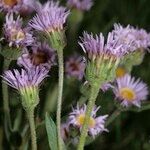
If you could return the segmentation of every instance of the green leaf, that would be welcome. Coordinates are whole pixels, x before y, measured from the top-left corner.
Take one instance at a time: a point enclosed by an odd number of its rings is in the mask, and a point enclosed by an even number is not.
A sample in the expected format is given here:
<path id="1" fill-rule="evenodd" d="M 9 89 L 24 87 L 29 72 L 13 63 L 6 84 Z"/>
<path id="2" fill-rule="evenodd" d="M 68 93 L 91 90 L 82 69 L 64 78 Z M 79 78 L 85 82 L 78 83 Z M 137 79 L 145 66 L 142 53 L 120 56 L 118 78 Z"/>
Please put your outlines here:
<path id="1" fill-rule="evenodd" d="M 57 139 L 57 131 L 56 126 L 54 122 L 51 117 L 49 117 L 48 113 L 46 113 L 45 118 L 46 129 L 48 137 L 49 146 L 51 150 L 58 150 Z M 62 139 L 62 142 L 63 150 L 67 150 L 66 149 L 65 145 Z"/>
<path id="2" fill-rule="evenodd" d="M 48 137 L 49 146 L 51 150 L 58 150 L 57 139 L 57 137 L 56 126 L 53 120 L 49 117 L 47 113 L 46 112 L 45 119 L 46 129 Z"/>

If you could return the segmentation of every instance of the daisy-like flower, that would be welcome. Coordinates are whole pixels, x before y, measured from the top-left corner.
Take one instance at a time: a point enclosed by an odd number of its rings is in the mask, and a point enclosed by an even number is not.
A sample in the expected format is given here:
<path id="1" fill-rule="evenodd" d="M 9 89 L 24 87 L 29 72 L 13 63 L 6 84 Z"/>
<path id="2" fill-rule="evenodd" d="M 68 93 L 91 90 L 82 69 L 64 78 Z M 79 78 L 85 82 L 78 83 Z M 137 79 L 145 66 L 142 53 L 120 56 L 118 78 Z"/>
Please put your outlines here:
<path id="1" fill-rule="evenodd" d="M 150 33 L 147 33 L 147 31 L 143 29 L 135 29 L 135 35 L 136 41 L 135 41 L 137 45 L 137 48 L 141 48 L 148 49 L 150 46 Z"/>
<path id="2" fill-rule="evenodd" d="M 1 11 L 10 12 L 18 12 L 19 11 L 21 6 L 22 6 L 22 0 L 0 0 L 0 9 Z"/>
<path id="3" fill-rule="evenodd" d="M 65 66 L 65 70 L 67 77 L 74 77 L 80 80 L 82 79 L 84 75 L 85 65 L 85 60 L 84 62 L 83 57 L 76 55 L 74 55 L 70 57 L 69 58 L 66 62 Z"/>
<path id="4" fill-rule="evenodd" d="M 35 1 L 33 0 L 0 0 L 0 11 L 2 11 L 6 12 L 11 13 L 13 12 L 18 13 L 22 11 L 26 11 L 24 10 L 31 12 L 31 10 L 33 10 L 35 6 Z"/>
<path id="5" fill-rule="evenodd" d="M 104 81 L 103 83 L 100 83 L 101 84 L 114 80 L 115 76 L 115 71 L 119 63 L 121 58 L 126 54 L 128 53 L 128 49 L 118 42 L 118 40 L 114 38 L 115 34 L 113 32 L 109 33 L 106 42 L 105 42 L 103 34 L 101 33 L 98 35 L 89 34 L 85 32 L 84 31 L 83 37 L 79 43 L 82 48 L 87 55 L 88 57 L 88 61 L 86 71 L 86 76 L 87 80 L 92 82 L 93 79 L 95 79 L 98 81 L 94 81 L 98 83 Z"/>
<path id="6" fill-rule="evenodd" d="M 139 80 L 141 79 L 135 80 L 135 78 L 130 76 L 130 75 L 126 74 L 128 75 L 125 75 L 125 76 L 121 78 L 117 78 L 116 81 L 116 87 L 113 88 L 113 90 L 116 96 L 116 98 L 120 100 L 122 105 L 126 107 L 133 105 L 137 106 L 138 107 L 142 106 L 141 105 L 141 101 L 146 100 L 148 93 L 148 88 L 146 84 L 141 81 Z"/>
<path id="7" fill-rule="evenodd" d="M 20 14 L 25 15 L 30 14 L 36 9 L 37 3 L 35 0 L 22 0 L 22 5 L 19 12 Z"/>
<path id="8" fill-rule="evenodd" d="M 109 115 L 107 115 L 96 117 L 96 114 L 99 109 L 99 107 L 95 107 L 92 112 L 91 115 L 89 122 L 88 129 L 88 134 L 92 136 L 93 137 L 94 137 L 99 134 L 103 132 L 104 131 L 109 131 L 105 128 L 104 124 L 105 126 L 105 121 L 108 116 Z M 84 122 L 86 110 L 86 105 L 80 108 L 77 104 L 77 107 L 73 109 L 69 116 L 69 125 L 71 125 L 80 129 L 81 132 L 81 130 Z"/>
<path id="9" fill-rule="evenodd" d="M 15 69 L 13 71 L 9 70 L 5 72 L 4 73 L 2 77 L 4 81 L 5 82 L 10 86 L 18 90 L 20 95 L 21 95 L 22 100 L 22 104 L 24 107 L 30 109 L 28 108 L 34 107 L 38 104 L 39 100 L 39 86 L 40 84 L 47 75 L 48 72 L 47 69 L 43 68 L 36 67 L 29 70 L 26 70 L 22 69 L 21 72 Z"/>
<path id="10" fill-rule="evenodd" d="M 50 1 L 49 1 L 43 5 L 39 4 L 39 6 L 37 8 L 37 13 L 34 17 L 30 22 L 30 26 L 36 30 L 44 32 L 49 34 L 50 33 L 56 31 L 58 31 L 63 30 L 63 26 L 66 21 L 67 16 L 69 15 L 69 11 L 67 11 L 65 7 L 60 7 L 58 2 Z"/>
<path id="11" fill-rule="evenodd" d="M 128 49 L 125 49 L 122 44 L 119 43 L 117 39 L 114 38 L 114 36 L 115 36 L 113 32 L 108 34 L 108 37 L 106 42 L 105 44 L 105 40 L 103 34 L 101 33 L 98 35 L 89 34 L 86 32 L 83 33 L 83 39 L 81 36 L 81 42 L 79 42 L 80 45 L 84 51 L 88 55 L 89 59 L 95 60 L 96 58 L 100 57 L 104 57 L 104 59 L 111 59 L 115 60 L 124 55 L 128 53 Z"/>
<path id="12" fill-rule="evenodd" d="M 19 15 L 15 21 L 14 16 L 12 12 L 11 14 L 7 14 L 6 17 L 6 21 L 4 25 L 4 39 L 9 42 L 9 46 L 11 47 L 12 46 L 20 47 L 20 46 L 22 47 L 29 46 L 33 44 L 35 40 L 32 35 L 31 33 L 32 33 L 30 29 L 31 28 L 23 28 L 22 26 L 22 22 L 23 24 L 21 17 L 20 19 Z"/>
<path id="13" fill-rule="evenodd" d="M 87 11 L 91 9 L 89 8 L 91 8 L 93 4 L 92 0 L 68 0 L 67 3 L 67 4 L 69 7 L 78 9 L 83 11 Z"/>
<path id="14" fill-rule="evenodd" d="M 123 25 L 118 24 L 114 24 L 114 29 L 113 31 L 115 35 L 115 38 L 117 38 L 121 44 L 125 45 L 123 46 L 128 46 L 128 49 L 131 51 L 135 51 L 135 50 L 143 48 L 146 49 L 150 46 L 150 34 L 145 31 L 147 30 L 135 28 L 134 27 L 129 25 L 125 27 L 121 26 Z"/>
<path id="15" fill-rule="evenodd" d="M 25 50 L 21 57 L 19 57 L 17 62 L 18 64 L 19 65 L 25 67 L 27 69 L 29 69 L 33 67 L 39 66 L 40 68 L 44 67 L 48 69 L 49 70 L 52 66 L 56 64 L 55 59 L 56 56 L 54 50 L 51 48 L 50 48 L 48 44 L 44 43 L 37 43 L 36 45 L 31 47 L 31 51 L 29 53 L 29 51 L 25 49 Z"/>

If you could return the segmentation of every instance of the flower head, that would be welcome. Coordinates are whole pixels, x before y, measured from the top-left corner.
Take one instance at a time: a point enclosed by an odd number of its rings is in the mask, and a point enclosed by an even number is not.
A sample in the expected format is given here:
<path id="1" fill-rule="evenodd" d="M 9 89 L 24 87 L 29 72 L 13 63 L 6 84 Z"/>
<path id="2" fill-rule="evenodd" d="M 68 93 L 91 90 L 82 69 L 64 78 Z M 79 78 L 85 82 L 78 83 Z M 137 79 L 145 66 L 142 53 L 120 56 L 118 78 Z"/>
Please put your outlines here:
<path id="1" fill-rule="evenodd" d="M 40 68 L 44 67 L 48 69 L 48 70 L 53 66 L 51 65 L 55 65 L 55 58 L 56 56 L 54 50 L 50 48 L 48 44 L 46 43 L 37 43 L 37 44 L 31 47 L 31 52 L 30 52 L 27 50 L 25 50 L 21 57 L 19 57 L 17 62 L 18 64 L 19 65 L 24 67 L 28 69 L 32 68 L 33 67 L 39 66 Z"/>
<path id="2" fill-rule="evenodd" d="M 124 27 L 119 24 L 114 24 L 114 29 L 113 31 L 115 35 L 115 38 L 117 38 L 121 44 L 127 47 L 130 51 L 134 51 L 138 49 L 143 48 L 147 49 L 150 45 L 150 34 L 148 33 L 143 29 L 134 28 L 134 27 L 129 25 L 125 27 Z"/>
<path id="3" fill-rule="evenodd" d="M 104 131 L 108 131 L 104 126 L 106 118 L 109 116 L 107 115 L 96 117 L 96 114 L 99 109 L 99 107 L 95 107 L 92 112 L 89 123 L 88 127 L 88 131 L 89 135 L 93 136 L 94 137 L 100 133 Z M 82 107 L 80 108 L 77 104 L 77 107 L 72 109 L 74 110 L 70 113 L 69 118 L 69 122 L 68 122 L 69 124 L 74 126 L 75 127 L 79 128 L 81 131 L 82 127 L 82 126 L 84 122 L 86 110 L 86 105 L 85 105 Z"/>
<path id="4" fill-rule="evenodd" d="M 34 39 L 31 33 L 30 28 L 23 28 L 22 25 L 22 19 L 18 16 L 16 20 L 15 21 L 14 16 L 12 12 L 11 14 L 7 14 L 6 17 L 6 21 L 4 25 L 4 38 L 9 42 L 9 46 L 14 46 L 18 47 L 23 46 L 29 46 L 34 43 Z"/>
<path id="5" fill-rule="evenodd" d="M 114 34 L 113 32 L 108 34 L 108 37 L 106 42 L 105 44 L 105 40 L 103 34 L 101 33 L 98 35 L 89 34 L 86 32 L 83 33 L 83 39 L 81 36 L 81 42 L 79 42 L 80 45 L 84 51 L 84 52 L 88 54 L 89 59 L 96 59 L 98 57 L 104 57 L 104 59 L 109 59 L 111 58 L 116 59 L 122 56 L 127 53 L 128 53 L 127 49 L 123 49 L 123 46 L 119 43 L 117 42 L 119 41 L 114 38 Z"/>
<path id="6" fill-rule="evenodd" d="M 48 71 L 44 68 L 41 68 L 38 67 L 27 70 L 22 69 L 21 72 L 15 69 L 13 71 L 9 70 L 5 72 L 4 73 L 2 77 L 3 77 L 4 82 L 6 82 L 9 86 L 13 87 L 13 88 L 18 90 L 22 98 L 22 103 L 25 108 L 29 108 L 37 105 L 39 100 L 38 94 L 39 92 L 39 85 L 47 75 Z"/>
<path id="7" fill-rule="evenodd" d="M 114 38 L 114 35 L 115 36 L 113 32 L 108 34 L 108 37 L 106 42 L 105 42 L 103 34 L 101 33 L 98 35 L 89 34 L 85 32 L 84 31 L 83 37 L 79 43 L 82 48 L 89 58 L 87 67 L 86 72 L 86 76 L 88 81 L 93 81 L 94 79 L 98 80 L 94 82 L 104 81 L 101 84 L 112 81 L 115 77 L 115 73 L 114 73 L 119 63 L 121 58 L 126 54 L 128 53 L 128 49 L 123 47 L 124 46 L 120 44 L 117 39 Z"/>
<path id="8" fill-rule="evenodd" d="M 74 55 L 70 57 L 69 58 L 66 62 L 65 67 L 65 71 L 68 77 L 74 77 L 80 80 L 83 78 L 84 74 L 85 67 L 85 63 L 83 59 L 83 57 L 76 55 Z"/>
<path id="9" fill-rule="evenodd" d="M 19 12 L 20 13 L 23 15 L 31 14 L 36 8 L 37 4 L 38 3 L 34 0 L 22 0 L 22 5 Z"/>
<path id="10" fill-rule="evenodd" d="M 19 13 L 26 10 L 27 11 L 31 12 L 31 10 L 33 10 L 35 6 L 35 1 L 33 0 L 0 0 L 0 11 L 2 11 L 10 13 L 15 12 L 15 13 Z"/>
<path id="11" fill-rule="evenodd" d="M 113 90 L 116 96 L 116 98 L 117 98 L 122 101 L 122 105 L 127 107 L 131 105 L 136 105 L 134 106 L 140 107 L 141 103 L 141 101 L 145 100 L 147 98 L 148 92 L 148 88 L 146 84 L 141 81 L 139 80 L 141 79 L 135 80 L 135 78 L 130 76 L 130 75 L 126 74 L 128 75 L 126 75 L 121 78 L 117 78 L 116 81 L 116 86 Z"/>
<path id="12" fill-rule="evenodd" d="M 67 11 L 65 7 L 61 7 L 58 2 L 50 1 L 48 2 L 43 5 L 39 4 L 38 8 L 37 9 L 37 13 L 35 17 L 34 15 L 34 17 L 30 22 L 30 26 L 39 31 L 45 32 L 48 33 L 54 32 L 55 30 L 58 31 L 63 29 L 63 26 L 66 21 L 67 16 L 69 15 L 69 11 Z"/>
<path id="13" fill-rule="evenodd" d="M 0 9 L 1 11 L 10 12 L 18 12 L 19 11 L 21 6 L 22 6 L 22 0 L 0 0 Z"/>
<path id="14" fill-rule="evenodd" d="M 88 11 L 92 6 L 93 4 L 92 0 L 68 0 L 67 3 L 69 7 L 74 8 L 81 10 L 83 10 L 84 12 L 84 10 Z"/>

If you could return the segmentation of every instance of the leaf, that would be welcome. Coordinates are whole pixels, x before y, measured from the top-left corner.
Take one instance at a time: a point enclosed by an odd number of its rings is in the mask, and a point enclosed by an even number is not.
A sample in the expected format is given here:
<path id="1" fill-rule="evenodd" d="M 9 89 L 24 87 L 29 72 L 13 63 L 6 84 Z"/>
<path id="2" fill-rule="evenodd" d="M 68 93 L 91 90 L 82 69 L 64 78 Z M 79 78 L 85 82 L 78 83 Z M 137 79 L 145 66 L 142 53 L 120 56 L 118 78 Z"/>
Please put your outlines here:
<path id="1" fill-rule="evenodd" d="M 57 133 L 56 126 L 54 122 L 51 118 L 51 117 L 48 116 L 48 113 L 46 113 L 45 118 L 46 129 L 48 137 L 49 146 L 51 150 L 58 150 L 57 139 Z M 63 150 L 67 150 L 66 149 L 65 145 L 62 139 L 62 142 Z"/>
<path id="2" fill-rule="evenodd" d="M 48 137 L 49 146 L 51 150 L 58 150 L 57 139 L 57 137 L 56 126 L 54 122 L 51 118 L 51 116 L 50 118 L 46 112 L 45 119 L 46 129 Z"/>

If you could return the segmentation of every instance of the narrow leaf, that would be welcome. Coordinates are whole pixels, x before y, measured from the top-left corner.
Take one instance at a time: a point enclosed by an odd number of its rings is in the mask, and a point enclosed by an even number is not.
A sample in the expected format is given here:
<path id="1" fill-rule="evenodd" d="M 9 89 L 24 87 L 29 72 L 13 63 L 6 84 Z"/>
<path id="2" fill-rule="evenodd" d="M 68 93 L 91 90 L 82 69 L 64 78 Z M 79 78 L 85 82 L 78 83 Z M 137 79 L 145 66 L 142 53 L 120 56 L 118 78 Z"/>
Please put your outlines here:
<path id="1" fill-rule="evenodd" d="M 51 150 L 58 150 L 57 142 L 57 138 L 56 127 L 54 121 L 49 117 L 47 113 L 46 112 L 45 119 L 46 129 L 48 137 L 49 146 Z"/>

